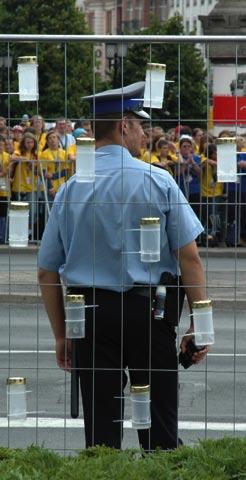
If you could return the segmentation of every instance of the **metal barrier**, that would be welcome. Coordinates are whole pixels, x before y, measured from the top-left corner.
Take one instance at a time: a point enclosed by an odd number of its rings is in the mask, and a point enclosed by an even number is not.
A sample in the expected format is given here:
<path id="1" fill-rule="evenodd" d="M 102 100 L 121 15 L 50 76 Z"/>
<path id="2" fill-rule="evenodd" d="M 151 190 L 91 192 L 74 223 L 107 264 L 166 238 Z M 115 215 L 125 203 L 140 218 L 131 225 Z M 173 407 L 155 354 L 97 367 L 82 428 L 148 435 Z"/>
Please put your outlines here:
<path id="1" fill-rule="evenodd" d="M 1 296 L 2 300 L 2 320 L 0 386 L 0 410 L 1 444 L 12 447 L 24 447 L 30 443 L 41 444 L 66 454 L 83 448 L 84 442 L 81 431 L 84 427 L 83 414 L 76 420 L 70 418 L 70 374 L 56 368 L 53 338 L 40 297 L 40 293 L 36 278 L 37 270 L 37 246 L 40 241 L 39 224 L 47 222 L 52 202 L 45 193 L 49 190 L 48 181 L 42 174 L 43 169 L 38 177 L 34 171 L 35 184 L 29 197 L 31 205 L 30 226 L 30 244 L 27 249 L 15 250 L 8 247 L 7 229 L 5 246 L 0 247 Z M 245 252 L 238 244 L 243 233 L 246 204 L 241 182 L 238 182 L 235 193 L 230 195 L 226 184 L 222 200 L 199 198 L 194 200 L 196 211 L 206 226 L 206 235 L 199 239 L 206 276 L 208 294 L 214 301 L 215 343 L 206 360 L 200 366 L 185 370 L 179 367 L 179 435 L 186 443 L 195 444 L 200 438 L 218 438 L 225 435 L 243 435 L 246 429 L 244 383 L 245 370 L 244 366 L 246 354 L 243 340 L 244 322 L 246 267 Z M 210 121 L 209 105 L 210 89 L 210 66 L 209 49 L 210 45 L 223 42 L 235 45 L 235 72 L 238 67 L 237 49 L 239 44 L 246 42 L 245 36 L 156 36 L 128 35 L 120 36 L 68 35 L 0 35 L 0 43 L 5 44 L 9 57 L 12 43 L 23 44 L 23 52 L 26 42 L 33 42 L 38 53 L 39 42 L 63 42 L 66 46 L 71 42 L 101 44 L 116 42 L 121 45 L 145 43 L 149 45 L 149 56 L 145 63 L 151 59 L 151 46 L 158 43 L 175 44 L 179 46 L 177 65 L 179 72 L 178 98 L 179 116 L 170 119 L 178 125 L 189 122 L 180 116 L 180 87 L 182 80 L 180 73 L 180 49 L 181 45 L 198 43 L 206 46 L 207 86 L 207 126 Z M 6 377 L 27 377 L 27 416 L 24 420 L 7 416 Z M 124 432 L 123 447 L 136 447 L 138 443 L 130 421 L 130 399 L 127 386 L 125 417 L 119 418 Z M 232 248 L 218 248 L 214 241 L 221 229 L 222 223 L 228 227 L 227 234 L 220 240 Z M 186 305 L 177 334 L 180 339 L 188 322 L 189 313 Z M 8 125 L 12 124 L 15 116 L 11 109 L 11 91 L 5 93 L 8 99 Z M 67 51 L 65 47 L 64 66 L 64 78 L 67 83 Z M 65 87 L 64 110 L 66 116 L 68 99 Z M 96 92 L 94 77 L 91 86 L 91 92 Z M 124 62 L 122 57 L 122 82 L 124 79 Z M 238 123 L 236 117 L 234 131 L 237 136 Z M 58 162 L 57 171 L 61 175 L 61 163 Z M 19 191 L 13 199 L 22 199 Z M 188 119 L 194 123 L 205 119 Z M 95 68 L 96 60 L 94 55 L 93 63 Z M 8 68 L 8 88 L 10 80 Z M 7 197 L 8 206 L 11 197 Z M 52 123 L 57 119 L 49 119 Z M 39 109 L 37 101 L 37 114 Z"/>

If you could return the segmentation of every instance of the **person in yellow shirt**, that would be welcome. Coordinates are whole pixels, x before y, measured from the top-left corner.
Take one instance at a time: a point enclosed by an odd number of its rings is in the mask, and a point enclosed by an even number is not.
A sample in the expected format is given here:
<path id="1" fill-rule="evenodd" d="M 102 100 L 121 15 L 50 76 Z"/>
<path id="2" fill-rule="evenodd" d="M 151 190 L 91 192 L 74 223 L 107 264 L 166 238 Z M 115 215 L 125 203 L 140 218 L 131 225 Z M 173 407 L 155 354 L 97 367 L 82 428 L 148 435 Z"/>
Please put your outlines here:
<path id="1" fill-rule="evenodd" d="M 207 245 L 207 241 L 212 246 L 217 246 L 226 247 L 225 238 L 226 240 L 226 205 L 225 201 L 226 199 L 223 193 L 224 189 L 224 184 L 217 181 L 217 148 L 215 144 L 208 144 L 207 149 L 207 157 L 202 158 L 201 192 L 202 200 L 202 221 L 208 236 L 204 239 L 203 244 Z"/>
<path id="2" fill-rule="evenodd" d="M 143 160 L 144 162 L 153 164 L 154 163 L 159 163 L 159 159 L 158 155 L 159 155 L 157 144 L 160 139 L 161 138 L 165 139 L 165 137 L 160 137 L 154 138 L 151 132 L 150 143 L 149 142 L 150 146 L 145 152 L 143 155 Z M 151 147 L 151 143 L 152 141 L 152 145 Z"/>
<path id="3" fill-rule="evenodd" d="M 20 142 L 22 138 L 23 134 L 23 127 L 20 125 L 15 125 L 12 129 L 13 134 L 13 138 L 14 150 L 17 150 L 19 148 Z"/>
<path id="4" fill-rule="evenodd" d="M 46 186 L 49 202 L 53 202 L 54 199 L 59 187 L 67 180 L 69 167 L 66 161 L 66 153 L 64 149 L 59 147 L 59 137 L 57 133 L 53 128 L 46 134 L 46 147 L 43 152 L 39 152 L 38 159 L 39 157 L 39 168 L 42 168 L 44 178 L 46 182 Z M 43 184 L 41 189 L 43 192 Z"/>
<path id="5" fill-rule="evenodd" d="M 8 200 L 10 192 L 9 187 L 9 164 L 10 158 L 9 154 L 5 150 L 5 138 L 2 136 L 0 136 L 0 244 L 5 244 L 6 222 L 7 212 Z"/>
<path id="6" fill-rule="evenodd" d="M 204 133 L 202 129 L 198 128 L 194 128 L 192 133 L 193 141 L 194 153 L 195 155 L 199 155 L 200 153 L 200 148 L 201 138 L 202 138 Z"/>
<path id="7" fill-rule="evenodd" d="M 12 186 L 12 199 L 16 201 L 21 201 L 28 202 L 30 210 L 29 217 L 29 228 L 32 241 L 34 238 L 34 227 L 37 221 L 37 142 L 35 137 L 31 132 L 26 132 L 23 136 L 18 149 L 14 151 L 13 155 L 11 156 L 10 169 L 10 175 Z"/>
<path id="8" fill-rule="evenodd" d="M 45 124 L 43 117 L 40 115 L 34 115 L 31 119 L 30 123 L 30 127 L 34 129 L 35 131 L 34 135 L 37 141 L 37 148 L 38 152 L 42 151 L 44 148 L 46 143 L 46 139 Z"/>
<path id="9" fill-rule="evenodd" d="M 152 162 L 152 164 L 158 167 L 162 168 L 166 170 L 173 176 L 174 174 L 174 168 L 175 162 L 169 153 L 169 142 L 163 138 L 160 138 L 157 142 L 157 143 L 156 147 L 158 152 L 157 156 L 157 160 L 156 162 Z"/>

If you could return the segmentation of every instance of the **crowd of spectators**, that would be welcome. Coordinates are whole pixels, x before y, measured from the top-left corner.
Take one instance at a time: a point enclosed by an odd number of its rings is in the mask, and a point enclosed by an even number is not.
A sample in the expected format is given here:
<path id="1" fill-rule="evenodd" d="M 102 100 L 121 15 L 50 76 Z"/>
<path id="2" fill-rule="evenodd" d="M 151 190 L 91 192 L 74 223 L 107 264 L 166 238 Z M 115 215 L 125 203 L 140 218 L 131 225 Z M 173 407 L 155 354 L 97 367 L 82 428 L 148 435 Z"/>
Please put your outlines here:
<path id="1" fill-rule="evenodd" d="M 205 228 L 205 232 L 198 241 L 205 246 L 246 246 L 246 136 L 237 136 L 238 183 L 225 183 L 217 182 L 217 155 L 216 138 L 199 128 L 192 129 L 188 126 L 180 125 L 166 131 L 159 125 L 145 124 L 141 151 L 138 159 L 166 170 L 173 176 Z M 76 138 L 83 136 L 94 137 L 90 120 L 80 120 L 73 122 L 65 118 L 58 118 L 51 127 L 46 125 L 42 116 L 36 115 L 29 119 L 28 115 L 23 115 L 21 122 L 11 127 L 7 126 L 6 119 L 0 116 L 0 243 L 6 243 L 6 224 L 9 200 L 26 201 L 30 203 L 30 240 L 40 240 L 47 218 L 47 212 L 51 207 L 58 189 L 75 171 L 76 151 Z M 225 130 L 220 132 L 219 137 L 235 136 L 232 132 Z"/>
<path id="2" fill-rule="evenodd" d="M 237 151 L 238 183 L 222 183 L 217 181 L 217 149 L 215 137 L 199 128 L 192 129 L 185 125 L 180 125 L 165 132 L 160 126 L 151 126 L 147 125 L 144 129 L 145 134 L 139 159 L 166 170 L 172 175 L 202 223 L 205 229 L 204 233 L 198 241 L 203 246 L 246 246 L 246 139 L 246 135 L 236 136 L 234 132 L 223 130 L 219 133 L 219 137 L 236 137 Z"/>
<path id="3" fill-rule="evenodd" d="M 0 116 L 0 243 L 6 243 L 7 212 L 9 200 L 29 202 L 30 214 L 29 236 L 31 240 L 37 240 L 41 238 L 47 217 L 47 209 L 51 208 L 58 188 L 75 172 L 76 148 L 76 137 L 93 137 L 90 120 L 79 120 L 74 123 L 64 118 L 58 118 L 51 128 L 45 128 L 45 122 L 42 116 L 36 115 L 29 119 L 28 115 L 24 115 L 21 122 L 11 127 L 7 126 L 6 119 Z"/>

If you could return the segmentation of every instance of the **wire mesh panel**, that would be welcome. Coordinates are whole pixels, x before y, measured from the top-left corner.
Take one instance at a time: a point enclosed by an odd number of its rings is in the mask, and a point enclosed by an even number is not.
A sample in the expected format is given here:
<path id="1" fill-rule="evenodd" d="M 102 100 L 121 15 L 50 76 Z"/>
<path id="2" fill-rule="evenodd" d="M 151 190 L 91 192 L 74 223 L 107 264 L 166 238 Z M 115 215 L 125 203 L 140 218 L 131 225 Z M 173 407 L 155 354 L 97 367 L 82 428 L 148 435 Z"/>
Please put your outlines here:
<path id="1" fill-rule="evenodd" d="M 0 233 L 2 322 L 0 379 L 1 385 L 0 408 L 1 444 L 12 447 L 24 447 L 30 444 L 44 445 L 65 454 L 99 443 L 121 448 L 141 446 L 147 451 L 157 448 L 174 448 L 181 443 L 194 444 L 202 438 L 245 435 L 244 399 L 245 349 L 243 341 L 245 270 L 245 191 L 246 146 L 242 111 L 244 95 L 241 48 L 245 37 L 64 36 L 0 35 L 7 60 L 0 98 L 4 118 L 0 120 Z M 212 299 L 215 341 L 203 361 L 186 369 L 177 360 L 181 341 L 192 333 L 187 331 L 192 320 L 191 303 Z M 36 58 L 39 72 L 39 98 L 31 104 L 24 104 L 21 116 L 17 74 L 12 70 L 10 58 L 16 66 L 19 57 Z M 156 65 L 166 65 L 163 107 L 152 109 L 151 100 L 158 92 L 150 86 L 150 107 L 143 106 L 145 70 Z M 81 80 L 82 87 L 74 102 L 70 56 L 79 54 L 78 46 L 83 50 L 90 69 L 90 77 Z M 23 226 L 19 217 L 11 224 L 10 210 L 14 202 L 28 204 L 27 245 L 23 244 Z M 230 44 L 233 51 L 231 62 L 226 71 L 223 60 L 214 62 L 214 46 Z M 95 47 L 99 44 L 109 48 L 103 79 L 98 76 L 98 60 Z M 18 385 L 24 385 L 25 400 L 21 414 L 10 405 L 20 405 Z M 59 70 L 47 61 L 54 48 L 59 51 Z M 41 80 L 46 67 L 54 81 L 43 88 Z M 197 57 L 202 80 L 189 65 L 193 56 Z M 57 97 L 56 84 L 59 80 L 63 83 L 62 98 Z M 204 46 L 204 57 L 193 47 L 195 42 Z M 86 159 L 86 170 L 78 170 L 78 161 Z M 222 69 L 225 77 L 220 91 L 220 78 Z M 82 315 L 85 320 L 85 332 L 80 325 Z M 11 246 L 13 230 L 17 244 Z M 98 96 L 106 87 L 108 92 L 103 96 Z M 233 168 L 236 179 L 230 181 Z M 129 91 L 123 88 L 132 83 Z M 198 248 L 202 264 L 196 254 Z"/>

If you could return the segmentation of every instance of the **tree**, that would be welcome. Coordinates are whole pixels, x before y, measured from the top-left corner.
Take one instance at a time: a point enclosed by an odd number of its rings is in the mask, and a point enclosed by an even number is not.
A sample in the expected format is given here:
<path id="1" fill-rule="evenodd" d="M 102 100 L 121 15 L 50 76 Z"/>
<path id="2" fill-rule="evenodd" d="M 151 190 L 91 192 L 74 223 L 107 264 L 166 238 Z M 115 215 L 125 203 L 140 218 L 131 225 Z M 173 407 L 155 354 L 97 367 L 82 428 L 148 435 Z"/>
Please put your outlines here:
<path id="1" fill-rule="evenodd" d="M 67 44 L 61 43 L 10 43 L 10 54 L 13 58 L 13 67 L 11 71 L 11 92 L 18 92 L 17 64 L 18 56 L 37 55 L 39 68 L 39 95 L 38 112 L 44 116 L 51 119 L 65 115 L 72 118 L 78 118 L 85 112 L 87 107 L 82 105 L 81 96 L 90 94 L 92 90 L 94 69 L 93 62 L 93 44 L 71 42 Z M 84 14 L 77 9 L 74 0 L 2 0 L 0 13 L 1 33 L 13 34 L 89 34 L 85 21 Z M 37 113 L 37 106 L 35 102 L 19 102 L 19 97 L 14 95 L 10 97 L 10 116 L 20 117 L 24 112 L 31 114 Z M 7 55 L 7 44 L 0 44 L 0 55 Z M 5 101 L 4 110 L 0 114 L 6 116 L 7 112 L 7 101 Z M 7 87 L 5 79 L 5 92 Z"/>
<path id="2" fill-rule="evenodd" d="M 146 40 L 146 44 L 140 43 L 134 43 L 128 50 L 128 54 L 124 62 L 124 69 L 123 73 L 124 85 L 145 79 L 146 64 L 149 62 L 166 64 L 166 79 L 175 81 L 172 83 L 166 83 L 165 88 L 165 93 L 164 106 L 162 110 L 153 110 L 153 117 L 161 119 L 167 123 L 173 120 L 172 124 L 177 124 L 179 118 L 183 123 L 187 120 L 194 120 L 194 125 L 201 124 L 201 118 L 206 122 L 207 115 L 206 111 L 207 103 L 206 73 L 203 60 L 199 49 L 192 44 L 182 44 L 182 36 L 180 39 L 180 45 L 172 43 L 158 43 L 150 45 Z M 184 34 L 181 16 L 174 16 L 163 24 L 159 23 L 158 19 L 153 19 L 150 27 L 135 33 L 138 35 L 180 35 Z"/>

